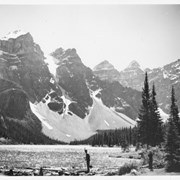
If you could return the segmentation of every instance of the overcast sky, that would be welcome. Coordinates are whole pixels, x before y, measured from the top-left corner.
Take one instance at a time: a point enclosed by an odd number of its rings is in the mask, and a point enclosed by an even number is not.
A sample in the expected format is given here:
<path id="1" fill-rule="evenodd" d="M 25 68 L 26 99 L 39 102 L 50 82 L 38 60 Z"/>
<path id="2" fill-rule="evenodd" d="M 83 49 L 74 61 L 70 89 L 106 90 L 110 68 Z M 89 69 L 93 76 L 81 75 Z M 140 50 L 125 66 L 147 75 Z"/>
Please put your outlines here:
<path id="1" fill-rule="evenodd" d="M 0 5 L 0 15 L 1 19 L 0 24 L 0 35 L 1 37 L 14 30 L 21 29 L 31 33 L 35 42 L 39 44 L 45 54 L 49 53 L 60 47 L 65 49 L 70 48 L 76 48 L 76 49 L 84 64 L 92 68 L 103 60 L 107 60 L 115 66 L 119 70 L 124 69 L 133 60 L 137 60 L 141 65 L 143 69 L 147 67 L 152 68 L 159 67 L 172 62 L 180 58 L 180 5 L 125 5 L 119 4 L 121 5 L 5 5 Z"/>

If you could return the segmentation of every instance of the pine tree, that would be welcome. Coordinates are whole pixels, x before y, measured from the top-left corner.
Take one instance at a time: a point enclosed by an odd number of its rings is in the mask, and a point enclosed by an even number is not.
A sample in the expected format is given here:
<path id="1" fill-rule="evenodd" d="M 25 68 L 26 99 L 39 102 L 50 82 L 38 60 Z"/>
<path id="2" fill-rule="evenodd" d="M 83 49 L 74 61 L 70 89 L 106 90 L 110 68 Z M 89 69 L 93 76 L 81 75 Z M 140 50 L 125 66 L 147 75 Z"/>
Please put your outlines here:
<path id="1" fill-rule="evenodd" d="M 149 137 L 150 129 L 149 123 L 150 121 L 150 93 L 148 81 L 148 76 L 146 71 L 144 85 L 142 93 L 142 103 L 141 107 L 139 111 L 139 115 L 138 128 L 138 140 L 143 144 L 145 144 L 149 145 L 150 143 Z"/>
<path id="2" fill-rule="evenodd" d="M 180 125 L 179 112 L 178 107 L 176 103 L 175 94 L 174 87 L 172 87 L 172 91 L 171 102 L 172 103 L 171 106 L 171 110 L 170 114 L 174 115 L 173 116 L 173 117 L 175 124 L 177 127 L 179 135 L 180 135 Z"/>
<path id="3" fill-rule="evenodd" d="M 150 125 L 151 130 L 149 135 L 150 137 L 150 143 L 152 146 L 159 145 L 162 141 L 163 143 L 163 139 L 162 124 L 162 120 L 160 116 L 159 110 L 158 109 L 158 105 L 156 101 L 156 97 L 155 86 L 153 83 L 151 97 L 150 116 L 151 116 Z"/>
<path id="4" fill-rule="evenodd" d="M 129 143 L 131 146 L 132 142 L 132 130 L 130 126 L 129 133 Z"/>
<path id="5" fill-rule="evenodd" d="M 178 115 L 178 108 L 176 104 L 176 102 L 174 89 L 172 86 L 171 104 L 170 111 L 170 115 L 168 125 L 168 131 L 166 143 L 166 158 L 167 164 L 166 169 L 168 172 L 179 171 L 180 173 L 180 135 L 178 131 L 179 116 Z"/>

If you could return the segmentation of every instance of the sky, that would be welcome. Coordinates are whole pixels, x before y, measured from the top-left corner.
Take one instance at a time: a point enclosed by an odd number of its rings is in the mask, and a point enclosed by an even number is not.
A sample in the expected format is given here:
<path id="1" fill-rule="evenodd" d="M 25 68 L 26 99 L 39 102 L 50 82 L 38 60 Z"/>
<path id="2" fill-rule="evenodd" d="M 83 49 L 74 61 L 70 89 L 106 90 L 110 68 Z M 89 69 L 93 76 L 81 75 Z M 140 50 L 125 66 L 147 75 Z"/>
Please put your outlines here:
<path id="1" fill-rule="evenodd" d="M 99 63 L 106 60 L 113 64 L 116 69 L 121 70 L 127 67 L 130 62 L 134 60 L 138 61 L 142 68 L 154 68 L 161 67 L 178 59 L 180 59 L 180 4 L 172 5 L 156 5 L 152 4 L 148 5 L 136 4 L 135 5 L 131 4 L 94 4 L 88 5 L 80 4 L 36 5 L 6 5 L 0 4 L 0 15 L 1 19 L 0 24 L 0 37 L 2 37 L 8 33 L 19 29 L 30 32 L 33 37 L 35 42 L 39 45 L 46 55 L 61 47 L 64 49 L 75 48 L 83 63 L 88 67 L 92 68 Z"/>

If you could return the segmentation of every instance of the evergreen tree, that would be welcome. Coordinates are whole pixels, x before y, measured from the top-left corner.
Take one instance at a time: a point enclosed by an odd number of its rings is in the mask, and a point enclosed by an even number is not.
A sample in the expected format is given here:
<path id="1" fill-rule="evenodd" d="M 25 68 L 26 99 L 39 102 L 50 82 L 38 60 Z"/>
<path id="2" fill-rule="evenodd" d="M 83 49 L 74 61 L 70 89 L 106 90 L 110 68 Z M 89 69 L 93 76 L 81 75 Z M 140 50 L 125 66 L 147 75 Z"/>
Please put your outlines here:
<path id="1" fill-rule="evenodd" d="M 177 126 L 178 132 L 180 136 L 180 125 L 179 112 L 178 107 L 176 103 L 175 94 L 174 87 L 172 87 L 171 103 L 171 108 L 170 112 L 171 110 L 170 114 L 172 114 L 172 116 L 176 126 Z"/>
<path id="2" fill-rule="evenodd" d="M 150 134 L 149 134 L 151 142 L 150 143 L 152 146 L 159 145 L 163 140 L 162 123 L 162 120 L 160 116 L 159 110 L 158 109 L 158 105 L 156 101 L 156 97 L 155 86 L 154 83 L 152 87 L 151 100 L 150 114 L 151 118 L 150 125 L 151 129 Z"/>
<path id="3" fill-rule="evenodd" d="M 167 164 L 166 169 L 168 172 L 177 171 L 175 172 L 180 171 L 180 136 L 178 128 L 179 119 L 178 112 L 178 108 L 176 104 L 176 102 L 174 89 L 172 86 L 171 104 L 170 111 L 170 115 L 168 125 L 168 131 L 166 143 L 166 158 Z"/>
<path id="4" fill-rule="evenodd" d="M 138 139 L 142 144 L 146 144 L 148 145 L 150 144 L 149 135 L 151 129 L 149 124 L 150 120 L 150 93 L 148 81 L 148 76 L 146 71 L 144 85 L 142 93 L 142 103 L 141 107 L 139 111 L 139 115 L 138 128 Z"/>
<path id="5" fill-rule="evenodd" d="M 132 130 L 130 126 L 129 133 L 129 144 L 132 144 Z"/>

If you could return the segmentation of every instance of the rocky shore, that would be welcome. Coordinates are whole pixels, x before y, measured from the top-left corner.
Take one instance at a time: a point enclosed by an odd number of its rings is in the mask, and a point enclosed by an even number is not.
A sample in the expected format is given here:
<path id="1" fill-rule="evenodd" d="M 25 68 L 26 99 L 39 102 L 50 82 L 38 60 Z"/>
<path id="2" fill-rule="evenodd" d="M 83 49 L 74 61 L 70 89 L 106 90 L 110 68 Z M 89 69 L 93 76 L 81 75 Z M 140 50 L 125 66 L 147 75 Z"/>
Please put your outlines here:
<path id="1" fill-rule="evenodd" d="M 71 169 L 60 167 L 50 167 L 32 168 L 29 167 L 25 168 L 10 168 L 3 166 L 1 166 L 0 169 L 0 176 L 37 176 L 89 176 L 100 175 L 105 176 L 118 175 L 118 170 L 113 169 L 110 171 L 105 171 L 97 168 L 93 168 L 88 174 L 86 171 L 86 169 L 81 169 L 71 168 Z"/>

